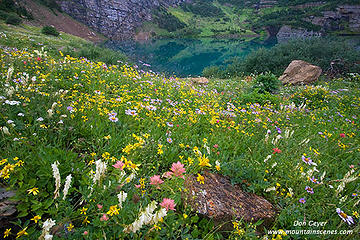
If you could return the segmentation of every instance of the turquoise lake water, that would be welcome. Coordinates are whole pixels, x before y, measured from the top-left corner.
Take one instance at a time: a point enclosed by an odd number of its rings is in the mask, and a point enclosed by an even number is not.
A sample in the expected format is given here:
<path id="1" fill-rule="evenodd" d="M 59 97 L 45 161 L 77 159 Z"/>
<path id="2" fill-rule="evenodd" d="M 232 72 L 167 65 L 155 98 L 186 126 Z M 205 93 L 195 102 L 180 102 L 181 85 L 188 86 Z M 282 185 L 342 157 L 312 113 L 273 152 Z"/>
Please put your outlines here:
<path id="1" fill-rule="evenodd" d="M 143 68 L 151 69 L 156 72 L 171 74 L 182 77 L 191 76 L 199 76 L 205 67 L 215 65 L 222 65 L 228 60 L 233 57 L 243 58 L 253 51 L 262 47 L 270 48 L 276 44 L 276 39 L 263 42 L 255 40 L 249 41 L 230 39 L 157 39 L 148 41 L 136 42 L 137 41 L 106 42 L 106 47 L 124 52 L 130 59 Z"/>

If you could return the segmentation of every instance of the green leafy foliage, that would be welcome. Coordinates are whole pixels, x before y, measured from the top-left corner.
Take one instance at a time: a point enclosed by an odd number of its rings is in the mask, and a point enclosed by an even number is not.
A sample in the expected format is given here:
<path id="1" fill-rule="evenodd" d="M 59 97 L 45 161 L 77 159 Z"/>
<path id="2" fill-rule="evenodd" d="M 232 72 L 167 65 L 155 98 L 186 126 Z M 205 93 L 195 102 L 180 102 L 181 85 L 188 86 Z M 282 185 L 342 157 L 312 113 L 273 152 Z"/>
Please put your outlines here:
<path id="1" fill-rule="evenodd" d="M 279 90 L 281 83 L 275 75 L 271 73 L 264 73 L 266 74 L 261 74 L 257 76 L 253 82 L 252 88 L 256 91 L 263 94 L 264 93 L 273 93 Z"/>
<path id="2" fill-rule="evenodd" d="M 17 15 L 13 13 L 10 13 L 7 17 L 5 21 L 8 24 L 15 25 L 19 25 L 22 21 L 22 19 Z"/>
<path id="3" fill-rule="evenodd" d="M 221 17 L 225 16 L 224 12 L 219 8 L 213 5 L 213 1 L 200 1 L 198 0 L 191 3 L 186 3 L 182 5 L 182 9 L 185 11 L 191 12 L 194 14 L 199 15 L 205 17 Z"/>
<path id="4" fill-rule="evenodd" d="M 41 32 L 44 34 L 48 35 L 59 36 L 60 33 L 57 31 L 55 27 L 51 26 L 45 26 L 43 27 Z"/>
<path id="5" fill-rule="evenodd" d="M 170 13 L 164 8 L 163 7 L 159 7 L 159 8 L 153 11 L 153 21 L 158 24 L 159 27 L 168 30 L 169 32 L 173 32 L 179 29 L 185 28 L 186 24 L 182 22 L 177 18 Z"/>
<path id="6" fill-rule="evenodd" d="M 281 43 L 270 49 L 260 49 L 250 54 L 243 60 L 235 58 L 231 60 L 232 62 L 226 66 L 221 66 L 205 69 L 203 73 L 207 75 L 216 73 L 216 77 L 229 77 L 240 76 L 244 74 L 272 72 L 279 77 L 289 64 L 294 60 L 303 60 L 321 67 L 325 73 L 329 70 L 331 62 L 337 59 L 340 59 L 342 64 L 341 74 L 343 74 L 360 71 L 360 66 L 357 61 L 360 57 L 360 51 L 356 51 L 354 44 L 343 39 L 333 38 L 328 39 L 324 38 L 313 38 L 315 39 L 301 40 L 293 40 L 286 43 Z"/>

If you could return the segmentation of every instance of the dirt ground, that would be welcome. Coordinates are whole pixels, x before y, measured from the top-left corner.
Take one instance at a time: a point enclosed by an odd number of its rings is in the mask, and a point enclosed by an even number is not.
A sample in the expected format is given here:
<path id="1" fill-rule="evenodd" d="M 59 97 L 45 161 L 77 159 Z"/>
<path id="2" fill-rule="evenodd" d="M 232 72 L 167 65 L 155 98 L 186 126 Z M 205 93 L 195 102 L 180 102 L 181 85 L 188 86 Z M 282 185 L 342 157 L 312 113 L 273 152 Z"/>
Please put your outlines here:
<path id="1" fill-rule="evenodd" d="M 32 0 L 24 0 L 24 5 L 27 9 L 33 16 L 35 20 L 25 22 L 28 24 L 35 26 L 42 26 L 47 25 L 54 26 L 57 30 L 74 35 L 93 42 L 99 42 L 105 40 L 105 37 L 91 29 L 85 25 L 75 20 L 67 14 L 59 12 L 56 10 L 53 11 L 48 8 L 37 3 Z"/>

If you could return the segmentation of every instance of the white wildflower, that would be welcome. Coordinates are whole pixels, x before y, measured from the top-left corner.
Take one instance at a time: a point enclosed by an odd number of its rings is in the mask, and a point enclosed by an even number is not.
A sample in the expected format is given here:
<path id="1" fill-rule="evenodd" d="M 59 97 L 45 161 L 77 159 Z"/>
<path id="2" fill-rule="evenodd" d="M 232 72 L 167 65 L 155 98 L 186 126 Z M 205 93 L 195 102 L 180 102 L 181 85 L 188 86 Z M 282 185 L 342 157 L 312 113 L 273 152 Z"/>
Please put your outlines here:
<path id="1" fill-rule="evenodd" d="M 50 119 L 53 115 L 54 114 L 52 109 L 48 109 L 47 112 Z"/>
<path id="2" fill-rule="evenodd" d="M 48 234 L 44 236 L 44 239 L 47 240 L 52 240 L 53 239 L 53 235 Z"/>
<path id="3" fill-rule="evenodd" d="M 136 233 L 135 232 L 141 229 L 142 226 L 145 225 L 149 224 L 152 220 L 154 216 L 153 213 L 156 208 L 157 203 L 156 201 L 152 201 L 145 209 L 145 210 L 141 212 L 138 218 L 131 224 L 125 227 L 123 231 L 127 233 L 132 232 Z"/>
<path id="4" fill-rule="evenodd" d="M 72 178 L 71 174 L 67 176 L 66 179 L 64 188 L 63 193 L 63 199 L 64 201 L 68 193 L 68 191 L 70 187 Z"/>
<path id="5" fill-rule="evenodd" d="M 127 194 L 126 192 L 122 191 L 117 195 L 119 202 L 119 206 L 121 210 L 122 207 L 122 203 L 126 200 Z"/>
<path id="6" fill-rule="evenodd" d="M 43 224 L 43 231 L 48 233 L 53 226 L 55 225 L 56 221 L 57 220 L 53 220 L 49 218 L 49 219 L 46 220 Z"/>
<path id="7" fill-rule="evenodd" d="M 264 159 L 264 163 L 268 161 L 272 156 L 271 154 L 269 155 Z"/>
<path id="8" fill-rule="evenodd" d="M 155 224 L 161 220 L 161 219 L 167 215 L 167 212 L 165 208 L 162 208 L 154 214 L 149 224 Z"/>
<path id="9" fill-rule="evenodd" d="M 272 187 L 270 187 L 266 189 L 265 188 L 265 192 L 275 191 L 276 189 L 274 186 Z"/>
<path id="10" fill-rule="evenodd" d="M 3 133 L 7 135 L 11 135 L 8 128 L 6 126 L 2 127 L 2 129 Z"/>
<path id="11" fill-rule="evenodd" d="M 101 175 L 102 177 L 105 173 L 107 166 L 106 162 L 102 162 L 101 160 L 98 160 L 95 162 L 96 166 L 96 170 L 95 174 L 93 178 L 93 182 L 96 183 L 96 181 L 100 181 Z"/>
<path id="12" fill-rule="evenodd" d="M 6 82 L 8 82 L 12 76 L 13 72 L 14 72 L 14 68 L 12 66 L 8 69 Z"/>
<path id="13" fill-rule="evenodd" d="M 56 162 L 51 165 L 53 170 L 53 176 L 55 179 L 55 188 L 56 188 L 54 192 L 54 198 L 55 200 L 58 196 L 59 198 L 59 191 L 61 184 L 61 179 L 58 167 L 59 163 L 58 161 Z"/>

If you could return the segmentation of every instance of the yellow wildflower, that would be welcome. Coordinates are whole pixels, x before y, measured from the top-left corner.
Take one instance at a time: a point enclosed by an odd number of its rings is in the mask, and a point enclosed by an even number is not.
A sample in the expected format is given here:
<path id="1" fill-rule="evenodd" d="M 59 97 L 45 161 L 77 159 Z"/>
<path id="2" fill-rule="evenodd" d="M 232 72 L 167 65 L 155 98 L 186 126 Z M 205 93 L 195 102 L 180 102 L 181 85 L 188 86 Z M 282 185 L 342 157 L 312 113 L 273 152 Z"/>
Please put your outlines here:
<path id="1" fill-rule="evenodd" d="M 68 231 L 71 232 L 73 230 L 74 226 L 71 222 L 67 228 Z"/>
<path id="2" fill-rule="evenodd" d="M 18 238 L 25 235 L 29 235 L 28 234 L 26 231 L 27 227 L 17 233 L 17 237 L 15 238 Z"/>
<path id="3" fill-rule="evenodd" d="M 81 209 L 80 210 L 80 214 L 86 215 L 86 211 L 89 209 L 84 207 Z"/>
<path id="4" fill-rule="evenodd" d="M 211 164 L 209 163 L 209 159 L 204 155 L 201 157 L 202 156 L 198 157 L 199 162 L 199 166 L 204 167 L 211 167 Z"/>
<path id="5" fill-rule="evenodd" d="M 7 229 L 4 231 L 4 238 L 8 237 L 11 233 L 11 228 Z"/>
<path id="6" fill-rule="evenodd" d="M 109 214 L 111 216 L 116 215 L 120 214 L 119 213 L 118 205 L 112 205 L 114 206 L 110 206 L 110 208 L 108 212 L 106 213 Z"/>
<path id="7" fill-rule="evenodd" d="M 198 173 L 197 181 L 201 184 L 204 184 L 204 177 L 200 174 Z"/>
<path id="8" fill-rule="evenodd" d="M 37 221 L 41 219 L 41 216 L 37 215 L 35 216 L 31 219 L 29 220 L 33 220 L 35 223 L 39 222 Z"/>
<path id="9" fill-rule="evenodd" d="M 28 195 L 29 194 L 37 195 L 39 192 L 38 188 L 35 187 L 26 191 L 28 191 Z"/>

